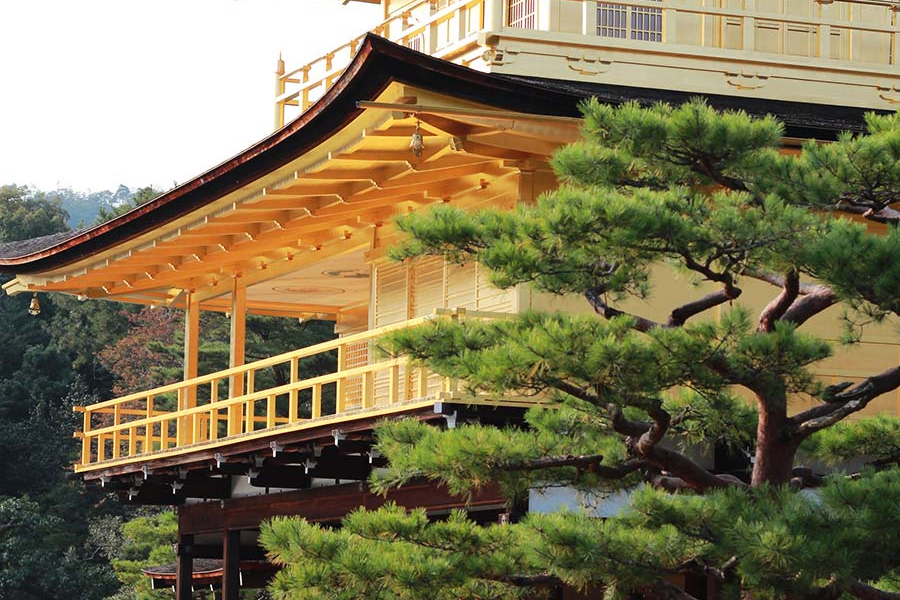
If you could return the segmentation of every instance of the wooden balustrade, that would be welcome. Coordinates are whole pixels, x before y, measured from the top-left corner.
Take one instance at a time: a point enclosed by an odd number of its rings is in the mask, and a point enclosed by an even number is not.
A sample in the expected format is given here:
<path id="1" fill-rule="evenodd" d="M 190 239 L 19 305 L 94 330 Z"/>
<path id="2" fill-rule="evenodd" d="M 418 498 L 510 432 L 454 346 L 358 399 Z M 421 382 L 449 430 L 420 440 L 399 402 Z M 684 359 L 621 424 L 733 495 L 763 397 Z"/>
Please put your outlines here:
<path id="1" fill-rule="evenodd" d="M 319 419 L 357 413 L 376 408 L 435 398 L 442 392 L 451 393 L 457 390 L 457 383 L 408 364 L 405 358 L 377 358 L 372 356 L 376 339 L 391 331 L 418 326 L 438 318 L 500 318 L 508 315 L 460 309 L 438 309 L 434 314 L 326 342 L 203 376 L 75 409 L 83 414 L 83 430 L 74 434 L 82 440 L 80 468 L 100 463 L 169 452 L 204 444 L 226 444 L 233 438 Z M 332 373 L 301 379 L 301 360 L 324 353 L 337 353 L 336 370 Z M 288 367 L 289 380 L 285 383 L 274 382 L 260 390 L 257 385 L 269 369 L 280 365 Z M 366 346 L 364 364 L 347 364 L 348 348 Z M 226 397 L 230 378 L 239 378 L 243 384 L 234 397 Z M 179 410 L 187 396 L 196 397 L 196 406 Z"/>
<path id="2" fill-rule="evenodd" d="M 441 56 L 461 45 L 474 44 L 477 33 L 483 29 L 485 21 L 484 11 L 486 0 L 459 0 L 449 3 L 446 7 L 435 10 L 435 0 L 416 0 L 372 29 L 372 33 L 429 55 Z M 282 127 L 286 120 L 285 113 L 286 107 L 298 107 L 301 113 L 325 93 L 343 72 L 355 54 L 365 36 L 363 34 L 296 69 L 282 73 L 280 68 L 276 76 L 276 129 Z"/>

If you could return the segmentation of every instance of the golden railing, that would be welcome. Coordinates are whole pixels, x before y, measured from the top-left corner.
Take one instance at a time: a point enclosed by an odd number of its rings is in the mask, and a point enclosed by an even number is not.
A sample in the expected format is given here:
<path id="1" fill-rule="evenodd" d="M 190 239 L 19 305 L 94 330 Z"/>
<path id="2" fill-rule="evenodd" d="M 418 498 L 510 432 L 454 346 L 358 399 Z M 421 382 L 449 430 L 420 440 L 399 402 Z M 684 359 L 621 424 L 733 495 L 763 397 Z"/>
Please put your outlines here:
<path id="1" fill-rule="evenodd" d="M 322 420 L 363 415 L 368 411 L 404 406 L 412 402 L 454 396 L 459 388 L 458 382 L 409 365 L 405 358 L 376 358 L 373 351 L 378 338 L 391 331 L 420 325 L 439 318 L 490 319 L 508 317 L 508 314 L 458 309 L 437 309 L 434 314 L 337 339 L 207 375 L 75 409 L 83 414 L 83 431 L 75 433 L 82 443 L 81 458 L 76 470 L 162 454 L 200 446 L 223 445 L 252 434 L 315 423 Z M 301 360 L 330 352 L 337 362 L 334 373 L 300 379 Z M 261 374 L 268 374 L 275 367 L 282 367 L 289 375 L 287 382 L 256 389 Z M 162 409 L 163 404 L 174 405 L 170 410 Z"/>
<path id="2" fill-rule="evenodd" d="M 484 28 L 484 10 L 485 0 L 458 0 L 450 2 L 438 2 L 434 0 L 416 0 L 408 5 L 400 12 L 392 15 L 373 28 L 370 32 L 397 43 L 433 56 L 446 57 L 466 46 L 474 44 L 478 32 Z M 282 62 L 276 74 L 276 98 L 275 125 L 276 129 L 285 125 L 285 107 L 294 106 L 303 111 L 325 93 L 343 72 L 355 54 L 365 36 L 363 34 L 339 46 L 299 68 L 284 73 Z"/>

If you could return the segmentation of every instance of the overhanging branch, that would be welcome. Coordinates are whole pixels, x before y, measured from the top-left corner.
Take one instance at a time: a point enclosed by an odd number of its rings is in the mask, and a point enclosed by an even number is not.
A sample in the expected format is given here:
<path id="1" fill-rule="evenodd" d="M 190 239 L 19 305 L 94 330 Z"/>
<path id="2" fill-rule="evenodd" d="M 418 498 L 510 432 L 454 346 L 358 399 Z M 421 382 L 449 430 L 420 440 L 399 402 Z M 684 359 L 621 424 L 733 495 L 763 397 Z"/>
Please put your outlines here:
<path id="1" fill-rule="evenodd" d="M 850 594 L 862 600 L 900 600 L 900 593 L 882 590 L 857 580 L 853 580 L 848 587 L 847 590 Z"/>
<path id="2" fill-rule="evenodd" d="M 822 404 L 797 415 L 788 420 L 789 426 L 788 436 L 803 439 L 842 420 L 848 416 L 865 408 L 870 401 L 883 394 L 894 390 L 900 387 L 900 365 L 887 370 L 877 375 L 872 376 L 854 385 L 846 385 L 846 389 L 835 394 L 827 404 Z"/>
<path id="3" fill-rule="evenodd" d="M 675 327 L 682 326 L 690 318 L 704 311 L 727 302 L 735 299 L 740 296 L 742 290 L 733 286 L 723 286 L 723 289 L 707 295 L 699 299 L 685 304 L 674 309 L 670 315 L 666 325 L 668 327 Z"/>

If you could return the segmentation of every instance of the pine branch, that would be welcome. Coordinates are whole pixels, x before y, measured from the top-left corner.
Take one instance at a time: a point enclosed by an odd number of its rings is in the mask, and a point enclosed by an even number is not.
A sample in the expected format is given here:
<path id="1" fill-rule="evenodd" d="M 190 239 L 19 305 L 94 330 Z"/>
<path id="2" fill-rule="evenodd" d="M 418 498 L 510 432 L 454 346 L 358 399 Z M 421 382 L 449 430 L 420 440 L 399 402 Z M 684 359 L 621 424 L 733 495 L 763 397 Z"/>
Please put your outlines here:
<path id="1" fill-rule="evenodd" d="M 606 319 L 610 319 L 620 316 L 627 316 L 633 318 L 636 322 L 635 329 L 642 332 L 646 332 L 661 325 L 660 323 L 635 315 L 633 315 L 612 307 L 604 301 L 602 297 L 604 290 L 598 287 L 594 287 L 585 291 L 585 296 L 588 301 L 597 314 Z"/>
<path id="2" fill-rule="evenodd" d="M 707 295 L 699 299 L 685 304 L 672 310 L 666 325 L 668 327 L 675 327 L 682 326 L 690 318 L 704 311 L 727 302 L 735 299 L 740 296 L 742 290 L 733 286 L 731 288 L 725 287 L 718 291 Z"/>
<path id="3" fill-rule="evenodd" d="M 518 574 L 504 575 L 492 575 L 483 574 L 478 577 L 490 581 L 510 584 L 519 587 L 555 587 L 563 585 L 563 581 L 554 575 L 543 573 L 545 574 L 523 575 Z"/>
<path id="4" fill-rule="evenodd" d="M 838 203 L 834 208 L 836 211 L 863 216 L 866 219 L 875 222 L 887 224 L 896 224 L 900 223 L 900 212 L 888 206 L 879 209 L 876 207 L 847 203 Z"/>
<path id="5" fill-rule="evenodd" d="M 659 446 L 669 428 L 671 421 L 671 417 L 668 412 L 662 409 L 660 405 L 645 409 L 650 416 L 654 420 L 654 424 L 636 440 L 632 437 L 626 442 L 631 452 L 645 459 L 649 462 L 675 475 L 696 491 L 701 492 L 711 489 L 716 489 L 730 487 L 747 487 L 744 483 L 736 479 L 724 478 L 712 473 L 677 451 Z"/>
<path id="6" fill-rule="evenodd" d="M 826 285 L 820 284 L 800 283 L 797 292 L 798 296 L 779 319 L 799 326 L 812 317 L 833 305 L 837 302 L 837 297 L 833 289 Z M 748 271 L 743 275 L 769 283 L 774 286 L 783 288 L 785 284 L 784 276 L 768 272 L 756 271 Z"/>
<path id="7" fill-rule="evenodd" d="M 646 462 L 638 460 L 630 460 L 616 466 L 602 465 L 603 455 L 597 454 L 572 456 L 574 455 L 546 457 L 501 466 L 503 471 L 526 471 L 573 466 L 591 472 L 608 479 L 621 479 L 645 466 Z"/>
<path id="8" fill-rule="evenodd" d="M 806 294 L 795 300 L 785 313 L 782 315 L 781 320 L 792 323 L 798 326 L 804 323 L 812 317 L 822 312 L 836 303 L 837 299 L 836 295 L 832 289 L 827 286 L 822 285 L 810 286 L 816 289 L 805 292 Z"/>
<path id="9" fill-rule="evenodd" d="M 881 373 L 867 378 L 861 382 L 851 386 L 841 385 L 846 388 L 833 396 L 833 401 L 813 408 L 797 415 L 788 420 L 790 428 L 787 435 L 794 438 L 803 439 L 842 420 L 848 416 L 865 408 L 870 401 L 883 394 L 894 390 L 900 387 L 900 365 L 887 370 Z"/>
<path id="10" fill-rule="evenodd" d="M 607 404 L 607 410 L 609 414 L 614 431 L 623 435 L 631 437 L 639 437 L 651 429 L 652 424 L 644 422 L 630 420 L 626 418 L 620 406 L 614 403 Z"/>
<path id="11" fill-rule="evenodd" d="M 768 333 L 775 330 L 775 322 L 781 318 L 791 306 L 799 295 L 799 272 L 795 269 L 789 269 L 783 279 L 782 292 L 767 305 L 760 315 L 757 331 Z"/>
<path id="12" fill-rule="evenodd" d="M 847 588 L 848 593 L 862 600 L 900 600 L 900 593 L 881 590 L 857 580 L 853 580 Z"/>

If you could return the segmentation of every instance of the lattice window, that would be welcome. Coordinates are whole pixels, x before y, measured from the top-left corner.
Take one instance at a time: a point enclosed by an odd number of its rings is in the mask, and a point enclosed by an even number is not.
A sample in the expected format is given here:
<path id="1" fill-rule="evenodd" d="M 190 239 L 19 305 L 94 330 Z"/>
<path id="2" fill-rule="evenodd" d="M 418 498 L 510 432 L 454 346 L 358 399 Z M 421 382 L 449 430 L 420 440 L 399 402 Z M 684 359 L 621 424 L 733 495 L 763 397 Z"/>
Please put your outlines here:
<path id="1" fill-rule="evenodd" d="M 537 0 L 510 0 L 508 10 L 508 14 L 507 23 L 509 27 L 528 29 L 537 29 Z"/>
<path id="2" fill-rule="evenodd" d="M 345 369 L 351 369 L 369 364 L 369 341 L 363 341 L 347 345 L 345 351 Z M 363 388 L 363 375 L 350 377 L 345 380 L 344 387 L 345 406 L 349 409 L 357 408 L 362 406 L 363 395 L 367 392 Z"/>
<path id="3" fill-rule="evenodd" d="M 662 42 L 662 9 L 640 6 L 631 6 L 602 2 L 597 2 L 597 32 L 598 36 L 645 41 Z"/>

